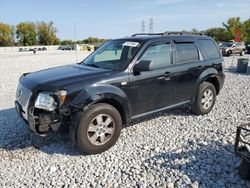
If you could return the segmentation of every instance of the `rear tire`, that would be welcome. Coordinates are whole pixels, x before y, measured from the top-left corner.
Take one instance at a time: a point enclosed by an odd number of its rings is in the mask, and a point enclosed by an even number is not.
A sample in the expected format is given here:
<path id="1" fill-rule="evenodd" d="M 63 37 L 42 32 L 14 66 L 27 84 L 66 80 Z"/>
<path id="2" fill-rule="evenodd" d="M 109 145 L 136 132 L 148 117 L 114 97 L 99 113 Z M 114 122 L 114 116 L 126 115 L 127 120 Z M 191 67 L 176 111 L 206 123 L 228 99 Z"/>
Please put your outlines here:
<path id="1" fill-rule="evenodd" d="M 242 50 L 240 54 L 240 56 L 244 56 L 245 54 L 245 50 Z"/>
<path id="2" fill-rule="evenodd" d="M 197 114 L 200 115 L 204 115 L 209 113 L 212 109 L 215 103 L 216 99 L 216 90 L 213 84 L 212 84 L 208 82 L 205 82 L 201 83 L 199 88 L 197 96 L 195 102 L 192 107 L 192 111 Z"/>
<path id="3" fill-rule="evenodd" d="M 117 109 L 112 106 L 108 104 L 103 103 L 99 103 L 89 107 L 90 108 L 79 116 L 80 118 L 76 134 L 77 144 L 79 149 L 83 152 L 87 154 L 95 154 L 103 152 L 113 146 L 117 140 L 120 135 L 121 130 L 122 126 L 122 121 L 121 116 Z"/>

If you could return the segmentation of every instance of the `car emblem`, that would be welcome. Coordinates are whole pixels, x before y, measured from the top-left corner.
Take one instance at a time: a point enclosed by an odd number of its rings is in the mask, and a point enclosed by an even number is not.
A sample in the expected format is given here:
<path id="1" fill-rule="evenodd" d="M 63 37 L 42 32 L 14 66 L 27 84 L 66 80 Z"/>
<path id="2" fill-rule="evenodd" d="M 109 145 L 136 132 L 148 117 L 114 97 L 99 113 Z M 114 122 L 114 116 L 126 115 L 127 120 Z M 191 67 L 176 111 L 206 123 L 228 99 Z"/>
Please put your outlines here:
<path id="1" fill-rule="evenodd" d="M 20 89 L 18 92 L 17 100 L 18 99 L 20 99 L 22 94 L 22 90 Z"/>

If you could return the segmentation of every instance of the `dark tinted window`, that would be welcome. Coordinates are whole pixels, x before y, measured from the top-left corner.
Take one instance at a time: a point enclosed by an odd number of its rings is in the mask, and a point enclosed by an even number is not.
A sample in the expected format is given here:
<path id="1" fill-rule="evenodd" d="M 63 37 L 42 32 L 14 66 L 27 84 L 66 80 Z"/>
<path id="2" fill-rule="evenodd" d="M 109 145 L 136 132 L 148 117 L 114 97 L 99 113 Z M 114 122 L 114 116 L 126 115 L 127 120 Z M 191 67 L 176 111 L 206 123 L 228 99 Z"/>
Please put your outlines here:
<path id="1" fill-rule="evenodd" d="M 171 64 L 171 53 L 170 44 L 157 44 L 159 45 L 154 45 L 149 47 L 144 53 L 140 59 L 141 60 L 150 60 L 154 62 L 155 66 L 152 68 L 156 68 L 155 69 L 164 67 L 170 64 Z"/>
<path id="2" fill-rule="evenodd" d="M 198 51 L 195 45 L 193 44 L 195 43 L 176 43 L 176 63 L 182 63 L 186 62 L 195 61 L 199 60 L 199 56 Z"/>
<path id="3" fill-rule="evenodd" d="M 205 59 L 209 59 L 216 58 L 220 57 L 219 52 L 220 51 L 218 51 L 216 46 L 212 40 L 204 39 L 200 39 L 199 42 L 201 46 L 204 56 Z"/>

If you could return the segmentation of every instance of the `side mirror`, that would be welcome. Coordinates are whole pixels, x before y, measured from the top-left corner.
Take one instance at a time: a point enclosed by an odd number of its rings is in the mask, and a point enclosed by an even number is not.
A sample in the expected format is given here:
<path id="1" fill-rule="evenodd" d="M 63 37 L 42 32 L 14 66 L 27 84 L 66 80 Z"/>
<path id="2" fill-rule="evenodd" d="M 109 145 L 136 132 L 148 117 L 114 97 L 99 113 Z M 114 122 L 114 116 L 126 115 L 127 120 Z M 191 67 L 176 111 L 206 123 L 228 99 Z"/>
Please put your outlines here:
<path id="1" fill-rule="evenodd" d="M 153 70 L 153 61 L 147 60 L 140 60 L 134 67 L 134 72 L 140 72 L 149 71 Z"/>
<path id="2" fill-rule="evenodd" d="M 232 48 L 235 48 L 237 46 L 234 44 L 233 43 Z"/>

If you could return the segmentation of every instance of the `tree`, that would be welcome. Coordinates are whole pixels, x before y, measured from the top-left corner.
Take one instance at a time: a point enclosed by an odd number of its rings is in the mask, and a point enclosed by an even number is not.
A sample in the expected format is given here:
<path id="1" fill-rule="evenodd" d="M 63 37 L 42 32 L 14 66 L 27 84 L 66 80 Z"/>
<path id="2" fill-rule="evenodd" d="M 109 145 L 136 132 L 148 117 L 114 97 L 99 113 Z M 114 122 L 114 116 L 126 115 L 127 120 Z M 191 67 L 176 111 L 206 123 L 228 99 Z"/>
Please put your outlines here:
<path id="1" fill-rule="evenodd" d="M 7 24 L 1 23 L 0 24 L 0 46 L 13 46 L 14 44 L 13 29 L 13 27 Z"/>
<path id="2" fill-rule="evenodd" d="M 37 29 L 38 33 L 38 43 L 42 45 L 53 45 L 60 44 L 60 40 L 58 39 L 56 35 L 57 29 L 53 26 L 53 22 L 45 23 L 46 22 L 42 22 L 38 23 Z"/>
<path id="3" fill-rule="evenodd" d="M 250 41 L 250 19 L 249 19 L 243 22 L 243 39 L 242 40 L 249 43 Z"/>
<path id="4" fill-rule="evenodd" d="M 89 38 L 83 40 L 82 43 L 87 44 L 98 44 L 102 43 L 106 41 L 106 39 L 101 39 L 93 37 L 89 37 Z"/>
<path id="5" fill-rule="evenodd" d="M 229 36 L 227 31 L 223 28 L 217 27 L 213 28 L 211 28 L 207 29 L 204 33 L 206 33 L 204 34 L 213 38 L 217 41 L 227 41 L 232 40 L 231 36 Z"/>
<path id="6" fill-rule="evenodd" d="M 37 40 L 36 38 L 37 34 L 36 31 L 36 27 L 35 23 L 31 22 L 20 22 L 16 27 L 16 36 L 20 45 L 26 46 L 35 45 L 37 44 Z"/>
<path id="7" fill-rule="evenodd" d="M 228 27 L 227 30 L 228 34 L 231 38 L 231 40 L 234 39 L 236 32 L 237 31 L 239 30 L 241 33 L 242 34 L 244 33 L 243 28 L 243 26 L 239 17 L 231 17 L 233 18 L 229 18 L 227 22 Z"/>
<path id="8" fill-rule="evenodd" d="M 63 40 L 62 42 L 61 40 L 61 45 L 73 45 L 75 43 L 71 40 Z"/>

